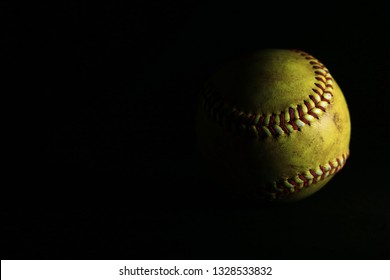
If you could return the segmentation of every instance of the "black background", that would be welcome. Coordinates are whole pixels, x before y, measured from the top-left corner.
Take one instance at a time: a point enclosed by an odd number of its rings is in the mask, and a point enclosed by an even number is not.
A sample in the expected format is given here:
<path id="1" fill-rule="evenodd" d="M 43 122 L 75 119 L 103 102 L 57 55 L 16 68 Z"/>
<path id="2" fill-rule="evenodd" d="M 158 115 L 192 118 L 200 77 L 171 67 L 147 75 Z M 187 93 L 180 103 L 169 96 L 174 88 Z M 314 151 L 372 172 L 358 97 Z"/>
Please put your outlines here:
<path id="1" fill-rule="evenodd" d="M 21 27 L 27 34 L 26 40 L 17 34 L 8 33 L 10 46 L 26 46 L 34 61 L 34 68 L 29 74 L 36 82 L 30 85 L 30 92 L 41 97 L 35 113 L 43 116 L 43 132 L 36 128 L 29 137 L 44 147 L 43 153 L 19 166 L 19 176 L 26 180 L 17 187 L 11 203 L 2 209 L 2 259 L 344 259 L 388 259 L 390 250 L 390 187 L 389 180 L 388 115 L 389 93 L 388 86 L 389 62 L 386 43 L 389 24 L 384 6 L 349 4 L 343 7 L 336 3 L 269 3 L 258 1 L 254 4 L 186 1 L 132 1 L 93 3 L 79 2 L 50 5 L 40 5 L 30 21 L 23 20 L 9 5 L 5 10 L 11 17 L 8 27 Z M 246 203 L 228 196 L 209 183 L 200 163 L 196 147 L 194 121 L 198 90 L 205 78 L 225 62 L 244 53 L 270 47 L 301 49 L 315 56 L 326 65 L 340 85 L 349 105 L 352 123 L 351 155 L 344 169 L 321 191 L 302 202 L 279 206 L 265 206 Z M 20 69 L 31 67 L 30 61 L 20 61 Z"/>

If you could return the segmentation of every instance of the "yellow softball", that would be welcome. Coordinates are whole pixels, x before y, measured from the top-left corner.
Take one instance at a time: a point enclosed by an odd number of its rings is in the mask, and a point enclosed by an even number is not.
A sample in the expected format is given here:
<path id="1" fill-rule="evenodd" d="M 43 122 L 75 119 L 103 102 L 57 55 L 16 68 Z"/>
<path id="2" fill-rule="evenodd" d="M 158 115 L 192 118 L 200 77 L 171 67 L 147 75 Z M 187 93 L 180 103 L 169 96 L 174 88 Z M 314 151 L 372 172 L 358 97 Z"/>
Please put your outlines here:
<path id="1" fill-rule="evenodd" d="M 248 196 L 277 202 L 295 201 L 308 197 L 324 186 L 345 164 L 348 157 L 351 129 L 349 112 L 343 93 L 329 71 L 320 61 L 304 51 L 279 49 L 266 49 L 247 55 L 229 63 L 210 78 L 202 91 L 201 102 L 197 116 L 197 127 L 200 150 L 203 156 L 204 162 L 213 178 L 227 189 Z"/>

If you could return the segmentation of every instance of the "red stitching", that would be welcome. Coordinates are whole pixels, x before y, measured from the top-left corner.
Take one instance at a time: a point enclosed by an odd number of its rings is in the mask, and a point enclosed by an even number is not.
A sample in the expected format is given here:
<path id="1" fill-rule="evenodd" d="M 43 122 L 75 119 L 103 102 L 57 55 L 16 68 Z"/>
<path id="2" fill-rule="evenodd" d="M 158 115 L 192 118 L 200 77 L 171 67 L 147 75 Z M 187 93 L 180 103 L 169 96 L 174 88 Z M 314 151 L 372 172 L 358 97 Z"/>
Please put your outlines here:
<path id="1" fill-rule="evenodd" d="M 312 88 L 312 91 L 321 96 L 322 96 L 321 92 L 316 88 Z M 310 95 L 309 97 L 312 99 L 315 104 L 318 102 L 314 99 L 314 100 L 311 98 L 314 97 Z"/>
<path id="2" fill-rule="evenodd" d="M 325 86 L 324 88 L 321 84 L 318 83 L 315 83 L 315 85 L 321 89 L 323 92 L 325 90 Z"/>
<path id="3" fill-rule="evenodd" d="M 293 108 L 290 107 L 289 109 L 290 121 L 288 123 L 292 126 L 294 130 L 299 130 L 299 128 L 294 121 L 295 119 L 295 113 L 293 109 Z"/>
<path id="4" fill-rule="evenodd" d="M 304 117 L 304 114 L 302 108 L 302 106 L 300 105 L 298 105 L 297 108 L 299 115 L 299 119 L 306 124 L 309 124 L 309 120 L 308 122 Z"/>
<path id="5" fill-rule="evenodd" d="M 315 172 L 314 170 L 310 169 L 309 171 L 314 178 L 313 179 L 313 183 L 316 183 L 317 181 L 318 176 Z"/>
<path id="6" fill-rule="evenodd" d="M 308 185 L 308 181 L 304 175 L 300 174 L 298 176 L 303 182 L 303 187 L 307 187 Z"/>
<path id="7" fill-rule="evenodd" d="M 263 128 L 262 127 L 265 117 L 263 114 L 259 119 L 258 123 L 255 125 L 256 129 L 258 132 L 259 136 L 263 136 L 264 134 Z"/>
<path id="8" fill-rule="evenodd" d="M 290 133 L 287 127 L 286 128 L 285 119 L 285 114 L 281 113 L 283 114 L 280 114 L 280 126 L 285 133 L 288 134 Z"/>
<path id="9" fill-rule="evenodd" d="M 325 167 L 320 165 L 320 168 L 323 173 L 321 176 L 321 180 L 323 180 L 325 176 L 326 172 L 326 171 Z"/>
<path id="10" fill-rule="evenodd" d="M 318 77 L 319 76 L 315 77 L 316 80 L 326 83 L 326 80 L 328 80 L 324 77 L 322 76 Z"/>
<path id="11" fill-rule="evenodd" d="M 329 100 L 322 96 L 321 99 L 321 101 L 324 101 L 328 103 L 329 104 L 330 104 L 330 100 Z"/>
<path id="12" fill-rule="evenodd" d="M 325 77 L 326 75 L 320 71 L 314 71 L 315 74 L 320 75 Z M 328 72 L 327 71 L 323 69 L 327 74 Z"/>
<path id="13" fill-rule="evenodd" d="M 314 96 L 313 95 L 309 95 L 309 97 L 314 103 L 315 105 L 317 102 Z M 314 92 L 314 89 L 313 90 Z"/>
<path id="14" fill-rule="evenodd" d="M 319 119 L 318 115 L 311 111 L 307 113 L 309 114 L 317 119 Z"/>
<path id="15" fill-rule="evenodd" d="M 268 129 L 272 136 L 278 136 L 280 132 L 277 131 L 275 126 L 276 124 L 275 120 L 277 115 L 274 112 L 270 117 L 270 123 L 266 126 L 263 125 L 266 116 L 265 114 L 261 115 L 257 123 L 254 122 L 258 116 L 254 114 L 249 114 L 244 112 L 240 112 L 227 104 L 222 102 L 217 96 L 216 92 L 207 86 L 203 92 L 204 102 L 204 106 L 207 112 L 218 119 L 224 119 L 222 118 L 218 118 L 219 115 L 223 115 L 231 122 L 233 126 L 238 127 L 240 123 L 245 125 L 245 129 L 248 131 L 254 131 L 249 129 L 253 124 L 260 137 L 265 135 L 264 126 Z M 308 114 L 319 120 L 320 116 L 312 111 L 315 108 L 317 108 L 326 113 L 326 108 L 318 104 L 323 100 L 329 104 L 332 102 L 329 99 L 324 97 L 324 93 L 333 96 L 333 85 L 327 81 L 332 81 L 332 78 L 328 76 L 329 72 L 325 66 L 312 56 L 300 50 L 293 50 L 308 60 L 316 75 L 315 79 L 322 82 L 323 84 L 316 82 L 312 90 L 315 94 L 319 95 L 319 101 L 312 95 L 308 95 L 315 105 L 313 106 L 306 100 L 303 101 L 308 110 L 307 114 Z M 310 126 L 310 122 L 304 116 L 302 105 L 298 104 L 297 108 L 299 117 L 296 119 L 294 109 L 289 107 L 288 112 L 290 119 L 287 123 L 285 118 L 285 114 L 283 111 L 279 114 L 280 124 L 278 124 L 284 133 L 288 135 L 291 133 L 286 123 L 291 124 L 293 130 L 300 130 L 300 127 L 296 123 L 297 119 Z"/>
<path id="16" fill-rule="evenodd" d="M 317 104 L 316 107 L 320 109 L 324 112 L 327 110 L 323 107 Z"/>
<path id="17" fill-rule="evenodd" d="M 254 124 L 255 123 L 256 115 L 254 114 L 251 116 L 250 117 L 248 120 L 249 125 L 250 124 Z"/>
<path id="18" fill-rule="evenodd" d="M 270 131 L 272 135 L 276 136 L 277 134 L 277 133 L 274 128 L 273 126 L 275 118 L 275 116 L 273 113 L 270 118 L 270 121 L 267 127 Z"/>
<path id="19" fill-rule="evenodd" d="M 294 186 L 294 189 L 299 187 L 299 185 L 296 181 L 291 178 L 287 180 L 290 184 Z"/>
<path id="20" fill-rule="evenodd" d="M 342 169 L 346 162 L 348 155 L 342 154 L 343 163 L 339 158 L 335 158 L 338 164 L 336 167 L 332 162 L 333 161 L 328 161 L 330 168 L 327 172 L 325 166 L 326 165 L 319 165 L 319 169 L 322 171 L 322 175 L 317 175 L 314 169 L 309 169 L 309 173 L 313 176 L 312 183 L 313 184 L 325 179 L 327 177 L 333 175 L 341 169 Z M 303 181 L 303 183 L 298 183 L 294 176 L 285 180 L 291 185 L 293 185 L 296 193 L 309 186 L 309 181 L 305 176 L 301 173 L 296 176 Z M 290 194 L 290 190 L 292 188 L 283 184 L 283 181 L 276 182 L 277 189 L 273 189 L 273 192 L 270 194 L 274 194 L 276 198 L 280 198 L 286 195 L 286 194 Z M 300 189 L 301 184 L 303 185 Z"/>
<path id="21" fill-rule="evenodd" d="M 308 110 L 309 111 L 312 109 L 310 103 L 311 102 L 305 101 L 304 102 L 304 103 Z"/>

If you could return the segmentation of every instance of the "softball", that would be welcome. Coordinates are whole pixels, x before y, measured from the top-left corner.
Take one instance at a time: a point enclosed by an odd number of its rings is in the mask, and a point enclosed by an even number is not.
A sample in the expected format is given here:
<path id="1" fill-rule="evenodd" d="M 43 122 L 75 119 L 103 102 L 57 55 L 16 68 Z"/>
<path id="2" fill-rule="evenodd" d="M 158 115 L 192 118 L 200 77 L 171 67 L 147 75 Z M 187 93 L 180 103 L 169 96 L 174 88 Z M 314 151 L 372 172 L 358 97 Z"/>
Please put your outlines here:
<path id="1" fill-rule="evenodd" d="M 213 180 L 234 193 L 252 198 L 274 202 L 284 202 L 297 201 L 310 196 L 322 188 L 343 168 L 349 155 L 349 148 L 351 129 L 348 107 L 342 91 L 328 70 L 320 61 L 304 51 L 281 49 L 266 49 L 246 55 L 227 64 L 214 74 L 207 82 L 201 92 L 200 104 L 197 114 L 197 129 L 199 147 L 206 167 Z"/>

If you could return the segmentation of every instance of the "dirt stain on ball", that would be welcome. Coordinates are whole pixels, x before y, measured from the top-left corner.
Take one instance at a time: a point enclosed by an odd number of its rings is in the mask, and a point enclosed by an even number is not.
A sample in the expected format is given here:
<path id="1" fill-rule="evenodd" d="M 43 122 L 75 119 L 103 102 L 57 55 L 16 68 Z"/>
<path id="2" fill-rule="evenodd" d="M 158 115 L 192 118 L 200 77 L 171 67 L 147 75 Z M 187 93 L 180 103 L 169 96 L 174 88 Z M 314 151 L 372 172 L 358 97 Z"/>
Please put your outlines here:
<path id="1" fill-rule="evenodd" d="M 342 130 L 342 122 L 338 113 L 336 111 L 333 116 L 333 121 L 335 124 L 339 132 L 343 131 Z"/>

